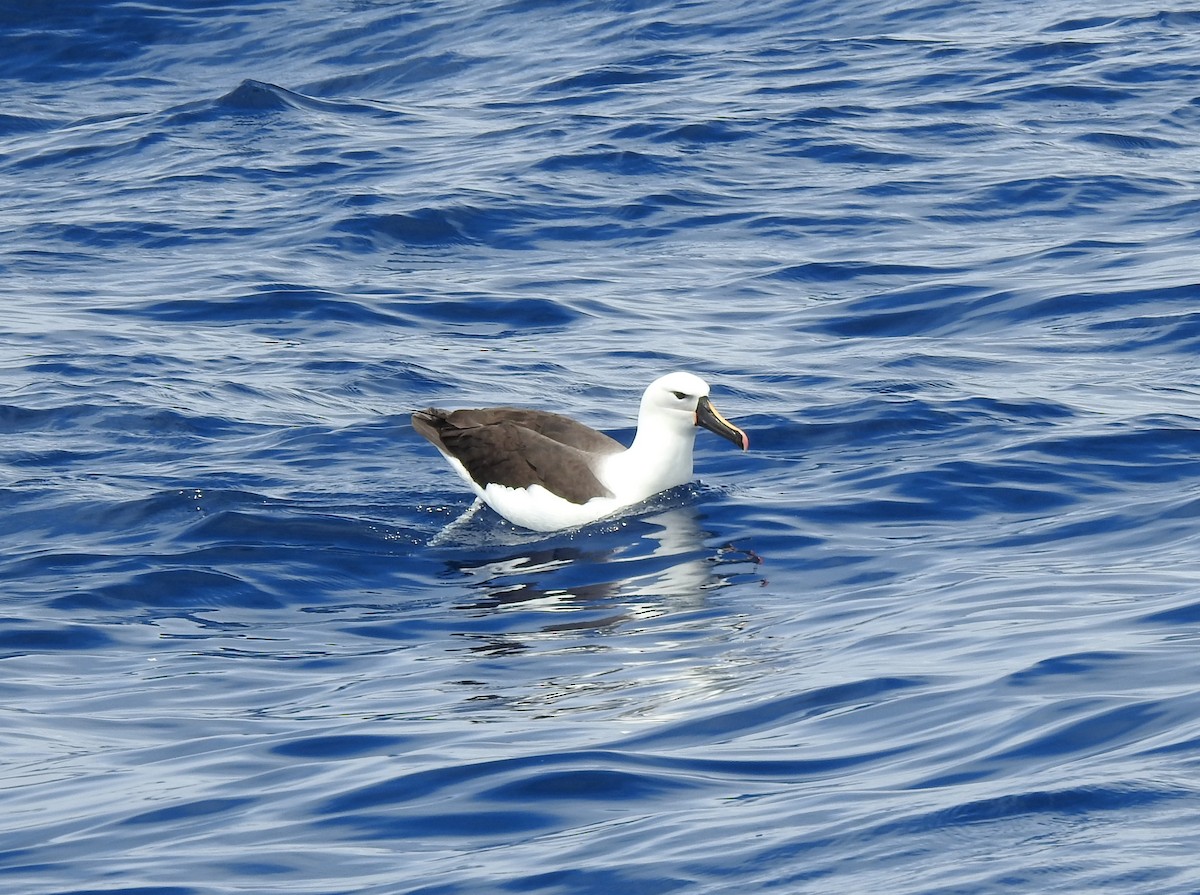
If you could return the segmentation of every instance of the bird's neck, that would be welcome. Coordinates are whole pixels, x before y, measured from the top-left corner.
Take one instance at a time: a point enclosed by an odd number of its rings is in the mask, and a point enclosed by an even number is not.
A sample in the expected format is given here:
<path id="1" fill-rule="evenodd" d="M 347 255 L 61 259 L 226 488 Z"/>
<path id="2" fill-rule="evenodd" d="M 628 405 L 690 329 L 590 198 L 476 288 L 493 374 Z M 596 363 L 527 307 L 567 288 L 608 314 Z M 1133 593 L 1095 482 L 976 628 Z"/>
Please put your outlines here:
<path id="1" fill-rule="evenodd" d="M 625 501 L 639 501 L 661 491 L 691 481 L 693 462 L 694 429 L 682 432 L 673 427 L 640 421 L 633 443 L 626 451 L 611 458 L 611 488 Z"/>

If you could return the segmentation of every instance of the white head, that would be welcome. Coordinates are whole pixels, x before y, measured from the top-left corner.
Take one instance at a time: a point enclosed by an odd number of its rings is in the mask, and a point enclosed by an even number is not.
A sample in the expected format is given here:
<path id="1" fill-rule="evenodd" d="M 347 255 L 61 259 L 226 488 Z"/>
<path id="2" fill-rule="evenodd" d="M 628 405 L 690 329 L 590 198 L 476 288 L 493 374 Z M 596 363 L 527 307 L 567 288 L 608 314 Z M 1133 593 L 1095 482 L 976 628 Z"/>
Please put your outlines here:
<path id="1" fill-rule="evenodd" d="M 630 448 L 605 459 L 603 480 L 623 504 L 638 502 L 658 492 L 690 481 L 692 474 L 692 453 L 697 426 L 704 426 L 744 448 L 749 444 L 745 434 L 720 416 L 709 402 L 709 385 L 694 374 L 676 371 L 651 382 L 643 395 L 640 407 L 637 433 Z"/>
<path id="2" fill-rule="evenodd" d="M 731 441 L 744 450 L 748 448 L 748 439 L 744 432 L 724 419 L 709 402 L 709 385 L 699 377 L 687 372 L 674 372 L 661 377 L 650 384 L 642 398 L 639 415 L 639 431 L 644 425 L 672 430 L 693 438 L 696 426 L 701 426 Z"/>
<path id="3" fill-rule="evenodd" d="M 709 385 L 697 376 L 686 372 L 674 372 L 661 377 L 650 384 L 642 397 L 639 416 L 639 425 L 652 419 L 657 423 L 685 431 L 694 429 L 696 422 L 696 412 L 700 399 L 709 396 Z"/>

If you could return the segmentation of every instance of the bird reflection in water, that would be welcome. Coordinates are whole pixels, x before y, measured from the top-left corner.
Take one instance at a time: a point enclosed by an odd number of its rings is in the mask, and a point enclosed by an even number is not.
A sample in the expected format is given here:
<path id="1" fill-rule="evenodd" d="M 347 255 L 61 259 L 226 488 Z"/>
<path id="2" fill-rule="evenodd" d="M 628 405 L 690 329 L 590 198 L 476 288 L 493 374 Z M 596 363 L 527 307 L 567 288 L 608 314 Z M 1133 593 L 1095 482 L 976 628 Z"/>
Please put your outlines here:
<path id="1" fill-rule="evenodd" d="M 532 629 L 539 633 L 613 629 L 627 621 L 703 606 L 707 593 L 750 571 L 756 573 L 761 559 L 751 551 L 729 544 L 714 548 L 704 543 L 713 533 L 702 530 L 695 506 L 675 506 L 642 516 L 614 521 L 610 527 L 596 526 L 578 537 L 564 536 L 547 543 L 544 539 L 523 549 L 509 549 L 502 557 L 449 563 L 452 570 L 473 579 L 470 588 L 478 597 L 455 608 L 485 614 L 514 607 L 540 612 L 569 613 L 575 616 L 540 624 Z M 522 650 L 518 637 L 491 635 L 478 648 L 497 655 Z"/>

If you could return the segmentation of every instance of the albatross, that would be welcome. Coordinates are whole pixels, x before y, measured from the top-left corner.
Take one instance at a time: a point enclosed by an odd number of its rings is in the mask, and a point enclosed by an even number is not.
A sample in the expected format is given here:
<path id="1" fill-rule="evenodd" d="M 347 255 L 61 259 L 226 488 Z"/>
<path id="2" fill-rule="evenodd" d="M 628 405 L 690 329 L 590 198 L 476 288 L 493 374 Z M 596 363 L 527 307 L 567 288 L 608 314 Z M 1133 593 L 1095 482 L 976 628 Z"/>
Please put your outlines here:
<path id="1" fill-rule="evenodd" d="M 704 427 L 747 451 L 749 443 L 746 433 L 720 415 L 709 400 L 709 385 L 696 375 L 676 371 L 653 381 L 641 397 L 636 436 L 628 449 L 614 439 L 568 417 L 553 412 L 507 407 L 446 411 L 432 407 L 412 414 L 413 428 L 435 446 L 481 500 L 513 524 L 537 531 L 552 531 L 584 525 L 641 502 L 655 494 L 692 480 L 693 448 L 697 427 Z"/>

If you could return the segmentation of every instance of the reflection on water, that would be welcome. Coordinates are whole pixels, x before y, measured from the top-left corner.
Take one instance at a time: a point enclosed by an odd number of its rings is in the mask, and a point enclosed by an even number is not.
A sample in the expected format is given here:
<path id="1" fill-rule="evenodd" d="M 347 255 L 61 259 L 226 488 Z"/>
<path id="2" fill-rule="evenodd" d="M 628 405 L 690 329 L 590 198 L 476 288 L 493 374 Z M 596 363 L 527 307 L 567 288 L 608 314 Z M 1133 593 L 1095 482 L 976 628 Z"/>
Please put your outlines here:
<path id="1" fill-rule="evenodd" d="M 460 587 L 460 596 L 449 624 L 456 678 L 470 691 L 460 708 L 477 720 L 505 722 L 513 712 L 555 715 L 584 707 L 611 707 L 615 700 L 631 700 L 637 725 L 676 718 L 684 706 L 720 693 L 733 669 L 747 659 L 727 654 L 728 639 L 745 621 L 737 607 L 713 597 L 729 585 L 761 581 L 759 557 L 740 546 L 720 541 L 704 526 L 704 501 L 696 502 L 694 488 L 662 496 L 644 511 L 557 535 L 517 532 L 487 511 L 456 529 L 456 545 L 441 539 L 442 575 Z"/>
<path id="2" fill-rule="evenodd" d="M 516 604 L 549 610 L 596 609 L 606 602 L 613 602 L 612 613 L 588 620 L 571 620 L 542 627 L 543 631 L 612 626 L 630 617 L 703 604 L 706 592 L 726 584 L 732 575 L 760 562 L 757 555 L 729 544 L 713 547 L 705 542 L 714 535 L 703 529 L 698 509 L 690 503 L 658 509 L 643 516 L 623 518 L 547 539 L 543 534 L 525 545 L 505 544 L 502 555 L 484 556 L 488 551 L 473 549 L 471 558 L 446 561 L 452 572 L 469 577 L 475 598 L 458 609 L 488 612 Z M 475 516 L 473 511 L 451 525 L 463 534 Z M 438 542 L 445 547 L 448 539 L 443 531 Z"/>

